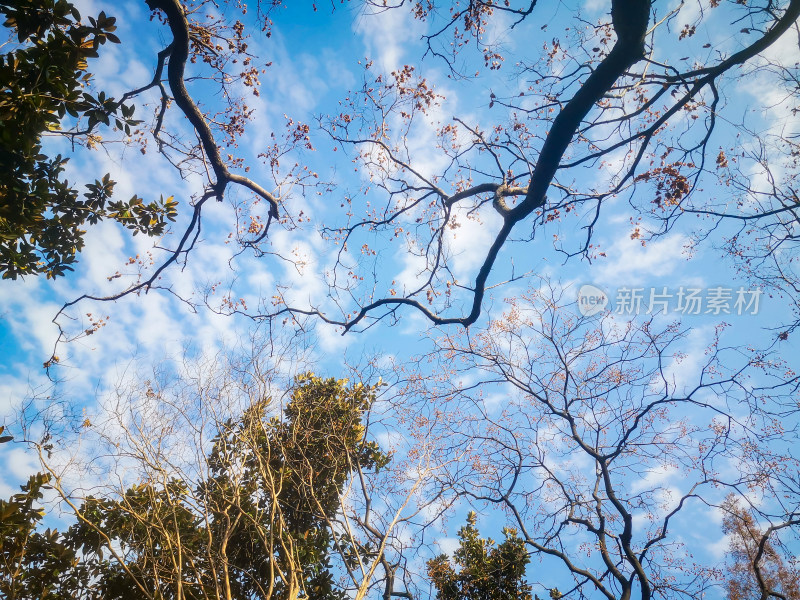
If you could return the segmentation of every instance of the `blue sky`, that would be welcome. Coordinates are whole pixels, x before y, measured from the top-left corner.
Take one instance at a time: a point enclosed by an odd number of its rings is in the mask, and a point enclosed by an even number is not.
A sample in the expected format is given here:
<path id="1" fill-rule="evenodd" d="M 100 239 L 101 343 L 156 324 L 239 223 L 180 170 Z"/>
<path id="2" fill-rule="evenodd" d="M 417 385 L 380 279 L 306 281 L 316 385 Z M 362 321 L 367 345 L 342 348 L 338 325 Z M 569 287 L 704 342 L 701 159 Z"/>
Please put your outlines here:
<path id="1" fill-rule="evenodd" d="M 296 2 L 273 13 L 273 36 L 250 40 L 250 49 L 265 66 L 258 98 L 239 87 L 255 114 L 236 152 L 254 166 L 250 176 L 272 186 L 274 178 L 257 156 L 289 119 L 309 124 L 315 151 L 296 149 L 283 158 L 278 180 L 295 161 L 335 184 L 333 193 L 323 188 L 291 191 L 291 213 L 309 218 L 294 228 L 275 228 L 268 248 L 295 257 L 294 265 L 274 256 L 237 255 L 228 235 L 234 230 L 236 205 L 256 214 L 265 207 L 251 205 L 246 193 L 232 188 L 224 202 L 205 205 L 202 238 L 183 269 L 169 268 L 163 281 L 196 306 L 159 291 L 110 303 L 82 302 L 61 315 L 59 322 L 72 337 L 106 316 L 108 322 L 95 333 L 58 346 L 59 365 L 53 370 L 54 384 L 42 367 L 53 351 L 59 329 L 51 322 L 62 304 L 84 293 L 111 294 L 135 279 L 140 260 L 144 269 L 165 255 L 147 238 L 135 237 L 107 222 L 91 229 L 75 272 L 55 282 L 32 278 L 0 284 L 0 421 L 13 425 L 24 399 L 35 397 L 42 407 L 55 395 L 74 407 L 95 415 L 119 382 L 186 355 L 207 357 L 242 346 L 257 325 L 247 317 L 219 315 L 204 306 L 205 292 L 217 285 L 209 303 L 214 307 L 226 292 L 255 311 L 279 289 L 294 304 L 336 310 L 326 285 L 338 249 L 319 235 L 320 228 L 339 219 L 346 192 L 351 191 L 359 208 L 381 199 L 366 167 L 315 126 L 342 110 L 338 103 L 366 77 L 412 65 L 446 97 L 410 130 L 407 144 L 415 167 L 426 176 L 447 164 L 436 144 L 436 129 L 456 116 L 485 130 L 509 116 L 490 106 L 490 92 L 508 98 L 526 87 L 525 77 L 511 76 L 532 51 L 538 52 L 572 16 L 576 5 L 588 21 L 598 20 L 608 9 L 605 2 L 591 0 L 542 6 L 539 18 L 509 31 L 510 19 L 497 17 L 486 35 L 501 44 L 507 59 L 499 71 L 483 69 L 480 52 L 465 51 L 464 70 L 480 69 L 481 75 L 461 82 L 451 77 L 444 62 L 431 55 L 419 61 L 425 49 L 420 38 L 435 24 L 415 20 L 406 10 L 369 11 L 354 3 L 311 10 L 311 3 Z M 532 241 L 523 239 L 504 248 L 492 283 L 499 284 L 512 274 L 531 273 L 531 277 L 491 289 L 479 327 L 508 309 L 505 301 L 541 284 L 541 276 L 565 289 L 564 296 L 574 300 L 581 285 L 590 283 L 609 294 L 613 309 L 619 288 L 663 289 L 697 288 L 754 289 L 735 262 L 720 260 L 725 251 L 708 242 L 693 243 L 696 221 L 687 218 L 666 234 L 644 244 L 634 237 L 632 198 L 621 195 L 608 201 L 596 230 L 597 257 L 592 261 L 565 255 L 554 248 L 560 239 L 572 251 L 587 215 L 540 228 Z M 432 329 L 419 315 L 405 310 L 395 326 L 387 320 L 363 332 L 342 336 L 340 329 L 313 321 L 299 357 L 281 363 L 279 372 L 290 375 L 311 365 L 316 372 L 338 376 L 367 355 L 384 367 L 434 350 L 434 340 L 452 331 Z M 110 171 L 120 197 L 174 195 L 183 208 L 175 232 L 188 222 L 187 199 L 202 186 L 197 175 L 183 179 L 156 153 L 151 139 L 146 153 L 119 143 L 96 150 L 75 152 L 68 169 L 70 178 L 81 182 Z M 76 1 L 83 15 L 105 11 L 117 17 L 122 46 L 107 49 L 92 67 L 98 81 L 115 96 L 150 80 L 154 55 L 164 44 L 167 31 L 151 22 L 142 2 Z M 763 294 L 757 315 L 670 315 L 655 317 L 658 325 L 682 317 L 687 333 L 676 350 L 689 356 L 671 375 L 689 381 L 720 321 L 730 322 L 723 342 L 733 347 L 771 345 L 777 333 L 770 329 L 791 321 L 794 309 L 791 298 Z M 766 138 L 774 131 L 789 135 L 798 130 L 789 102 L 766 74 L 745 71 L 723 83 L 730 121 L 720 123 L 712 147 L 743 151 L 734 121 L 744 120 Z M 369 286 L 376 277 L 380 296 L 393 286 L 411 288 L 419 280 L 418 265 L 401 242 L 376 241 L 369 233 L 352 246 L 345 260 L 357 265 Z M 448 238 L 454 276 L 462 283 L 470 282 L 500 221 L 492 212 L 480 221 L 465 217 Z M 697 553 L 710 563 L 721 561 L 725 546 L 719 513 L 699 505 L 682 523 L 678 535 L 698 544 Z M 698 58 L 738 48 L 744 41 L 726 29 L 716 29 L 710 26 L 674 52 Z M 37 465 L 35 457 L 21 448 L 3 449 L 0 455 L 0 495 L 8 495 Z M 577 184 L 590 187 L 609 181 L 624 158 L 616 155 L 602 165 L 576 171 Z M 460 503 L 455 517 L 434 527 L 437 546 L 451 552 L 467 506 Z M 656 468 L 642 476 L 642 481 L 680 489 L 679 473 Z M 203 82 L 192 82 L 190 90 L 209 107 L 221 106 L 219 96 L 209 93 Z M 725 204 L 735 194 L 709 178 L 704 193 Z M 395 418 L 387 417 L 383 438 L 408 449 L 414 442 L 391 430 Z M 788 39 L 768 51 L 774 57 L 798 57 L 797 44 Z M 480 525 L 497 536 L 504 519 L 487 509 Z M 780 346 L 781 355 L 796 369 L 796 344 L 793 337 Z M 676 22 L 693 22 L 697 3 L 687 2 Z M 182 136 L 190 135 L 184 122 L 171 112 L 167 123 Z M 359 256 L 355 250 L 363 241 L 375 246 L 377 256 Z M 66 143 L 51 140 L 52 151 L 69 152 Z M 726 224 L 714 233 L 718 241 L 734 228 Z M 488 397 L 502 397 L 509 390 L 489 388 Z M 154 107 L 137 106 L 138 114 L 149 116 Z M 678 2 L 666 2 L 660 10 L 678 9 Z M 488 159 L 475 159 L 476 169 L 486 168 Z"/>

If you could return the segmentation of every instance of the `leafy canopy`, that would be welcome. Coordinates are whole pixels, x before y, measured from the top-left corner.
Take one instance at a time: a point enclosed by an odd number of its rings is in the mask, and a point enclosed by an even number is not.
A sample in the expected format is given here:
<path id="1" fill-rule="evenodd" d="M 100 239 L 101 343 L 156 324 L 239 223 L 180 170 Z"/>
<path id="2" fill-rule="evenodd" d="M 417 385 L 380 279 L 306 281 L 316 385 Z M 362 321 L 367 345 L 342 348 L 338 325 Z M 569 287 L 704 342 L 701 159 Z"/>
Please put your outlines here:
<path id="1" fill-rule="evenodd" d="M 206 459 L 207 477 L 193 489 L 175 475 L 164 481 L 147 477 L 118 495 L 87 496 L 76 510 L 77 521 L 64 533 L 36 530 L 45 512 L 37 504 L 52 476 L 39 473 L 8 502 L 0 501 L 0 594 L 15 600 L 86 598 L 109 600 L 230 598 L 337 599 L 347 597 L 337 586 L 330 552 L 338 541 L 332 525 L 340 509 L 346 483 L 354 469 L 377 470 L 390 461 L 374 442 L 367 441 L 362 416 L 374 400 L 376 386 L 348 385 L 345 380 L 325 379 L 308 374 L 298 378 L 282 417 L 269 415 L 271 402 L 265 399 L 254 402 L 239 418 L 221 424 Z"/>
<path id="2" fill-rule="evenodd" d="M 512 527 L 503 529 L 505 540 L 496 546 L 494 540 L 478 537 L 476 512 L 470 512 L 467 518 L 467 525 L 461 528 L 458 533 L 460 540 L 459 547 L 455 552 L 452 564 L 448 556 L 443 554 L 427 562 L 428 573 L 437 591 L 437 600 L 532 600 L 531 587 L 525 580 L 525 569 L 530 560 L 524 542 Z M 560 597 L 551 593 L 554 598 Z"/>
<path id="3" fill-rule="evenodd" d="M 723 505 L 725 516 L 723 520 L 723 531 L 729 538 L 728 560 L 725 587 L 728 600 L 743 600 L 774 597 L 789 600 L 800 600 L 800 573 L 795 560 L 787 561 L 785 557 L 787 553 L 777 540 L 770 538 L 771 534 L 782 527 L 771 527 L 765 531 L 759 527 L 752 510 L 748 510 L 740 504 L 735 496 L 729 495 Z M 796 520 L 785 524 L 789 526 L 798 524 Z"/>
<path id="4" fill-rule="evenodd" d="M 127 134 L 140 122 L 133 119 L 134 106 L 100 92 L 94 95 L 86 91 L 93 76 L 88 70 L 88 59 L 97 57 L 99 48 L 107 42 L 120 43 L 114 32 L 116 19 L 102 12 L 85 24 L 75 6 L 65 0 L 16 0 L 0 2 L 0 12 L 5 18 L 4 26 L 12 31 L 16 48 L 0 57 L 0 188 L 0 272 L 4 278 L 43 274 L 50 278 L 64 275 L 84 245 L 85 227 L 107 218 L 119 222 L 136 234 L 159 235 L 164 233 L 168 221 L 175 220 L 177 202 L 170 198 L 147 202 L 135 195 L 127 201 L 112 200 L 115 183 L 108 174 L 88 185 L 83 195 L 63 176 L 67 160 L 59 154 L 51 156 L 42 149 L 44 135 L 61 135 L 90 146 L 99 139 L 95 132 L 98 125 L 113 126 Z M 74 127 L 63 130 L 62 125 L 71 121 Z"/>

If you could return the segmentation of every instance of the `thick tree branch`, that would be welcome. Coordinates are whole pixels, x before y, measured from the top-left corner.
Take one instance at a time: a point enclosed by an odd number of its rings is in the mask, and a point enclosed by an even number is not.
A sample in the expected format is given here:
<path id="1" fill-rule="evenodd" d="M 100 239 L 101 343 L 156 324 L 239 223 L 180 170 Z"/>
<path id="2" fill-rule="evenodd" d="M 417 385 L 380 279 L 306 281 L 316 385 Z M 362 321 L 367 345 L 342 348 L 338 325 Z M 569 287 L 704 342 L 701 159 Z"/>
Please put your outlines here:
<path id="1" fill-rule="evenodd" d="M 166 15 L 173 38 L 167 69 L 169 85 L 177 105 L 190 122 L 198 135 L 216 178 L 211 187 L 217 199 L 221 200 L 228 183 L 236 183 L 249 189 L 270 203 L 270 214 L 273 218 L 278 219 L 278 199 L 272 194 L 246 177 L 230 173 L 223 161 L 208 122 L 192 99 L 185 85 L 184 74 L 190 48 L 190 27 L 183 8 L 179 0 L 145 0 L 152 10 L 161 10 Z"/>

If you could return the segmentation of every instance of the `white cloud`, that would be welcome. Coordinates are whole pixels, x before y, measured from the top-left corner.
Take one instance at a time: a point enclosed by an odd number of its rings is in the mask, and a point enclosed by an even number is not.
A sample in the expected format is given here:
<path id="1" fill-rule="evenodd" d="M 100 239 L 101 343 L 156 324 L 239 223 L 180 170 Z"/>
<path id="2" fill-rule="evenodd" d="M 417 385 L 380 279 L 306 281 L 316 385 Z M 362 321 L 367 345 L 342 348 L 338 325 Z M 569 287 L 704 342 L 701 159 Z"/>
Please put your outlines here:
<path id="1" fill-rule="evenodd" d="M 453 556 L 455 552 L 460 546 L 460 541 L 458 538 L 450 537 L 442 537 L 435 541 L 436 545 L 440 548 L 441 552 L 450 555 L 448 556 Z"/>
<path id="2" fill-rule="evenodd" d="M 631 485 L 631 491 L 636 494 L 647 491 L 667 487 L 668 483 L 680 474 L 679 469 L 668 465 L 660 465 L 647 471 L 644 476 L 633 481 Z"/>
<path id="3" fill-rule="evenodd" d="M 55 282 L 30 277 L 23 280 L 10 281 L 4 280 L 0 288 L 0 306 L 4 307 L 0 318 L 6 325 L 18 344 L 17 351 L 32 352 L 46 352 L 48 347 L 52 347 L 53 338 L 57 333 L 57 328 L 50 322 L 58 309 L 59 305 L 46 299 L 56 286 Z M 10 363 L 14 356 L 6 356 Z"/>
<path id="4" fill-rule="evenodd" d="M 593 275 L 596 282 L 609 286 L 633 285 L 641 283 L 645 278 L 663 277 L 671 274 L 682 263 L 686 261 L 684 250 L 688 243 L 688 238 L 682 234 L 674 234 L 650 242 L 643 246 L 639 240 L 631 238 L 623 232 L 621 237 L 605 251 L 609 259 L 602 263 Z"/>
<path id="5" fill-rule="evenodd" d="M 364 13 L 355 21 L 354 30 L 363 37 L 369 58 L 374 58 L 381 70 L 387 73 L 402 67 L 404 51 L 406 46 L 418 40 L 425 33 L 425 26 L 423 22 L 414 18 L 410 11 L 401 9 L 389 10 L 377 10 L 371 13 Z"/>
<path id="6" fill-rule="evenodd" d="M 31 475 L 37 472 L 39 465 L 35 455 L 20 447 L 16 447 L 3 452 L 3 459 L 2 463 L 5 471 L 4 476 L 0 478 L 0 498 L 7 499 L 10 495 L 20 492 L 15 482 L 23 482 Z"/>
<path id="7" fill-rule="evenodd" d="M 482 221 L 466 216 L 467 208 L 454 210 L 454 216 L 457 220 L 458 227 L 447 231 L 447 243 L 451 256 L 451 267 L 457 279 L 462 283 L 471 283 L 477 268 L 483 263 L 491 245 L 502 225 L 502 218 L 493 210 L 482 215 Z"/>
<path id="8" fill-rule="evenodd" d="M 715 559 L 719 561 L 723 560 L 729 550 L 731 538 L 726 535 L 724 535 L 715 541 L 706 543 L 705 550 Z"/>
<path id="9" fill-rule="evenodd" d="M 585 0 L 583 8 L 590 16 L 597 17 L 602 12 L 608 12 L 610 7 L 607 0 Z"/>

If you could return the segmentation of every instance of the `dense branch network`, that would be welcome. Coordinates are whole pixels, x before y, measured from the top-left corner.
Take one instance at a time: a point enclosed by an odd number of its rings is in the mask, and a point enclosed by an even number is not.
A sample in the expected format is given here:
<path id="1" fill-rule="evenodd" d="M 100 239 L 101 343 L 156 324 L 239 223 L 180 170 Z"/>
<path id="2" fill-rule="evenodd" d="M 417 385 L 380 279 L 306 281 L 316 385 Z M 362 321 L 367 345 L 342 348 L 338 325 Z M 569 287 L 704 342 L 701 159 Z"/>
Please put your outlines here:
<path id="1" fill-rule="evenodd" d="M 703 171 L 705 158 L 720 107 L 716 82 L 731 70 L 756 57 L 790 30 L 800 15 L 800 2 L 790 2 L 784 12 L 768 23 L 761 38 L 714 65 L 682 72 L 674 67 L 650 59 L 655 47 L 644 42 L 657 26 L 650 27 L 650 4 L 613 2 L 611 24 L 607 25 L 607 37 L 617 36 L 612 49 L 602 56 L 596 66 L 575 60 L 577 69 L 568 76 L 540 74 L 541 80 L 551 79 L 551 89 L 545 93 L 546 102 L 533 109 L 527 109 L 514 98 L 502 100 L 492 95 L 492 102 L 546 122 L 549 130 L 537 149 L 523 119 L 514 118 L 511 131 L 526 131 L 527 139 L 514 140 L 508 131 L 491 136 L 490 143 L 477 129 L 464 126 L 474 137 L 470 149 L 490 153 L 502 181 L 468 186 L 456 181 L 457 192 L 450 195 L 411 168 L 409 159 L 401 157 L 380 138 L 366 140 L 334 134 L 336 141 L 358 145 L 379 145 L 389 166 L 377 165 L 385 173 L 385 184 L 392 194 L 419 193 L 414 203 L 400 204 L 401 208 L 387 211 L 382 220 L 363 220 L 343 231 L 345 242 L 356 227 L 398 226 L 401 215 L 432 195 L 441 207 L 428 218 L 431 238 L 426 251 L 426 276 L 422 287 L 398 298 L 388 297 L 363 304 L 350 320 L 339 323 L 350 329 L 382 307 L 413 306 L 436 325 L 456 323 L 469 327 L 480 316 L 489 277 L 493 273 L 499 254 L 508 243 L 513 228 L 537 215 L 544 224 L 566 212 L 578 211 L 580 204 L 590 202 L 596 205 L 588 211 L 591 222 L 580 252 L 591 257 L 592 239 L 603 201 L 628 189 L 636 189 L 658 179 L 657 200 L 667 227 L 683 212 L 699 212 L 685 201 Z M 454 220 L 453 205 L 471 199 L 470 211 L 477 211 L 484 205 L 487 192 L 493 209 L 503 220 L 468 290 L 473 298 L 465 315 L 449 317 L 432 306 L 431 295 L 439 295 L 437 276 L 446 272 L 444 233 Z M 681 115 L 705 105 L 705 91 L 712 94 L 705 131 L 693 145 L 682 150 L 683 157 L 659 168 L 646 168 L 646 161 L 672 142 L 658 140 L 657 135 Z M 611 159 L 618 151 L 626 155 L 621 172 L 610 178 L 607 192 L 581 192 L 570 185 L 559 184 L 556 175 L 568 176 L 569 170 Z M 453 154 L 452 167 L 476 172 L 479 161 L 463 160 L 470 148 L 462 146 Z M 755 214 L 750 218 L 765 218 L 795 210 L 792 205 Z M 504 199 L 509 196 L 523 198 L 510 208 Z M 695 184 L 681 171 L 687 168 L 694 171 Z M 414 296 L 428 292 L 428 306 Z M 646 64 L 640 73 L 631 70 L 639 63 Z M 611 126 L 619 136 L 601 133 Z M 520 188 L 517 182 L 528 177 L 528 186 Z M 555 45 L 550 58 L 563 51 Z M 696 165 L 689 160 L 695 153 L 699 158 Z M 550 122 L 546 115 L 555 111 L 556 115 Z M 590 151 L 579 155 L 582 145 Z M 735 216 L 728 211 L 718 217 Z M 664 155 L 676 150 L 668 147 Z"/>
<path id="2" fill-rule="evenodd" d="M 721 345 L 718 331 L 686 382 L 674 377 L 683 359 L 674 349 L 688 333 L 675 323 L 658 328 L 654 321 L 619 328 L 612 318 L 585 318 L 574 315 L 564 303 L 563 290 L 545 281 L 541 291 L 533 289 L 511 303 L 508 311 L 476 334 L 454 333 L 443 337 L 435 357 L 443 375 L 417 383 L 422 393 L 459 418 L 442 423 L 450 443 L 473 457 L 471 464 L 457 463 L 448 473 L 448 483 L 473 502 L 484 503 L 508 513 L 531 552 L 551 558 L 571 574 L 575 587 L 559 588 L 567 597 L 620 599 L 697 598 L 718 585 L 722 574 L 693 560 L 694 549 L 675 538 L 675 531 L 698 518 L 695 513 L 711 508 L 734 512 L 725 496 L 747 499 L 747 494 L 764 495 L 759 515 L 773 524 L 762 532 L 751 526 L 742 568 L 753 583 L 750 590 L 767 599 L 791 588 L 790 577 L 776 578 L 774 554 L 767 556 L 771 537 L 796 524 L 798 460 L 780 446 L 797 435 L 796 411 L 781 412 L 794 393 L 779 358 Z M 753 385 L 760 377 L 775 384 L 766 388 Z M 501 395 L 502 404 L 492 407 L 489 399 Z M 458 382 L 469 374 L 469 386 Z"/>
<path id="3" fill-rule="evenodd" d="M 545 66 L 550 67 L 555 58 L 572 59 L 576 70 L 555 76 L 532 66 L 529 71 L 540 79 L 544 102 L 532 109 L 515 97 L 501 99 L 492 94 L 491 104 L 501 104 L 514 112 L 510 125 L 485 133 L 457 118 L 439 130 L 439 146 L 451 160 L 441 176 L 422 173 L 402 141 L 391 142 L 388 134 L 393 110 L 409 121 L 396 127 L 395 141 L 410 134 L 414 117 L 425 113 L 436 100 L 423 79 L 411 84 L 409 72 L 392 73 L 393 79 L 380 75 L 368 81 L 350 105 L 358 120 L 344 114 L 331 120 L 327 130 L 335 142 L 360 148 L 360 156 L 371 175 L 371 182 L 389 195 L 384 209 L 342 228 L 325 228 L 345 249 L 358 230 L 396 232 L 415 228 L 417 244 L 406 249 L 422 259 L 417 286 L 380 298 L 369 297 L 343 320 L 328 318 L 319 310 L 297 311 L 321 316 L 347 330 L 395 314 L 400 307 L 413 307 L 435 325 L 459 324 L 468 327 L 480 317 L 491 275 L 497 271 L 498 256 L 511 242 L 511 232 L 525 222 L 535 231 L 571 212 L 589 220 L 583 242 L 568 239 L 583 255 L 593 259 L 594 232 L 605 199 L 655 186 L 655 207 L 636 205 L 636 209 L 664 224 L 660 233 L 665 233 L 682 213 L 700 213 L 707 200 L 691 203 L 700 178 L 714 171 L 705 164 L 721 106 L 718 83 L 728 72 L 756 58 L 790 30 L 800 15 L 800 2 L 790 2 L 783 12 L 752 8 L 749 16 L 763 27 L 763 35 L 751 44 L 709 66 L 684 71 L 653 59 L 655 31 L 675 15 L 669 15 L 651 26 L 650 7 L 642 3 L 613 2 L 612 22 L 605 25 L 604 40 L 617 39 L 609 51 L 594 47 L 597 59 L 577 60 L 555 43 Z M 482 214 L 487 227 L 492 222 L 484 207 L 501 220 L 471 284 L 460 284 L 451 272 L 446 235 L 457 223 L 459 206 L 469 217 Z M 607 189 L 582 191 L 567 180 L 581 177 L 579 169 L 603 164 L 623 155 L 620 171 L 608 178 Z M 692 123 L 698 121 L 696 111 L 706 111 L 705 126 L 697 136 L 691 127 L 669 139 L 664 133 L 688 113 Z M 773 216 L 793 218 L 794 202 L 756 212 L 751 217 L 765 224 Z M 454 315 L 453 289 L 465 291 L 466 313 Z M 374 107 L 374 121 L 365 128 L 358 102 Z M 541 138 L 531 133 L 530 120 L 544 122 L 548 132 Z M 722 219 L 742 217 L 729 209 L 711 214 Z M 723 152 L 716 159 L 716 169 L 728 166 Z M 490 176 L 496 181 L 475 184 L 474 177 Z M 449 194 L 442 183 L 449 180 L 455 191 Z M 631 236 L 645 238 L 638 226 Z M 669 161 L 666 157 L 677 152 L 681 155 Z M 342 261 L 342 269 L 353 269 Z M 347 283 L 341 290 L 351 293 Z"/>
<path id="4" fill-rule="evenodd" d="M 613 0 L 609 21 L 566 28 L 567 42 L 554 38 L 538 56 L 525 57 L 518 65 L 517 81 L 528 85 L 516 95 L 490 95 L 489 109 L 501 110 L 509 121 L 486 128 L 457 115 L 436 126 L 436 151 L 445 163 L 427 168 L 409 147 L 408 138 L 446 108 L 442 98 L 410 65 L 386 75 L 366 62 L 364 86 L 343 100 L 341 114 L 318 118 L 333 145 L 352 151 L 358 170 L 370 183 L 354 195 L 327 183 L 319 194 L 342 205 L 344 225 L 327 216 L 317 222 L 325 241 L 335 245 L 336 263 L 324 274 L 329 293 L 304 305 L 284 297 L 281 287 L 255 311 L 229 300 L 216 310 L 262 319 L 315 317 L 346 330 L 367 328 L 410 307 L 435 325 L 473 325 L 482 315 L 488 289 L 524 277 L 501 256 L 523 243 L 525 272 L 534 267 L 539 247 L 532 243 L 538 232 L 554 230 L 557 250 L 591 260 L 599 256 L 597 228 L 609 200 L 628 194 L 639 220 L 634 223 L 633 238 L 666 234 L 682 215 L 693 214 L 713 221 L 741 219 L 744 231 L 767 232 L 751 261 L 750 272 L 774 283 L 788 279 L 776 245 L 793 243 L 796 203 L 792 182 L 775 181 L 773 194 L 748 184 L 745 166 L 709 150 L 727 100 L 721 90 L 727 77 L 741 67 L 779 73 L 790 87 L 794 68 L 768 62 L 763 54 L 797 26 L 800 0 L 790 0 L 781 8 L 770 2 L 730 8 L 723 18 L 750 25 L 742 30 L 755 40 L 730 53 L 706 51 L 705 62 L 685 68 L 675 65 L 667 47 L 672 39 L 690 39 L 708 14 L 675 33 L 677 10 L 662 16 L 650 2 Z M 223 156 L 212 128 L 216 120 L 202 112 L 185 83 L 188 58 L 198 56 L 215 66 L 215 51 L 189 16 L 194 12 L 177 0 L 147 0 L 148 7 L 163 14 L 173 39 L 159 55 L 154 80 L 125 98 L 156 88 L 162 93 L 153 132 L 161 150 L 182 172 L 200 172 L 208 183 L 194 201 L 190 220 L 175 247 L 154 271 L 121 292 L 105 297 L 87 294 L 80 299 L 109 300 L 159 287 L 165 269 L 189 254 L 199 237 L 203 205 L 211 198 L 220 199 L 233 183 L 269 205 L 265 221 L 252 220 L 237 237 L 243 250 L 295 263 L 289 248 L 274 247 L 270 233 L 277 223 L 296 231 L 305 215 L 294 213 L 288 190 L 315 174 L 291 172 L 284 178 L 286 192 L 276 195 L 249 178 L 233 172 Z M 517 8 L 476 0 L 441 16 L 432 4 L 414 3 L 414 17 L 430 21 L 433 32 L 425 38 L 430 51 L 457 72 L 455 58 L 435 49 L 453 35 L 453 51 L 466 52 L 468 40 L 489 53 L 485 32 L 496 13 L 514 18 L 507 35 L 515 35 L 542 6 L 530 1 Z M 451 235 L 464 219 L 493 231 L 467 283 L 457 278 Z M 172 100 L 189 124 L 200 145 L 186 149 L 164 134 L 164 113 Z M 381 277 L 381 261 L 394 251 L 414 259 L 416 278 L 412 284 Z M 280 158 L 299 145 L 312 149 L 308 127 L 289 120 L 288 146 L 276 145 L 263 155 L 275 170 Z M 741 195 L 737 207 L 718 205 L 697 193 L 700 185 L 714 177 Z M 562 237 L 559 222 L 570 218 L 584 230 Z M 768 172 L 774 148 L 767 148 L 757 160 Z M 599 168 L 602 180 L 592 185 L 579 183 Z M 726 241 L 741 253 L 744 235 Z M 794 156 L 795 142 L 786 138 L 784 154 Z M 499 68 L 490 57 L 485 62 L 491 71 Z M 351 253 L 353 246 L 361 248 L 361 259 Z M 757 266 L 771 260 L 769 273 Z M 402 10 L 402 3 L 378 10 Z M 708 12 L 724 10 L 714 1 Z"/>

